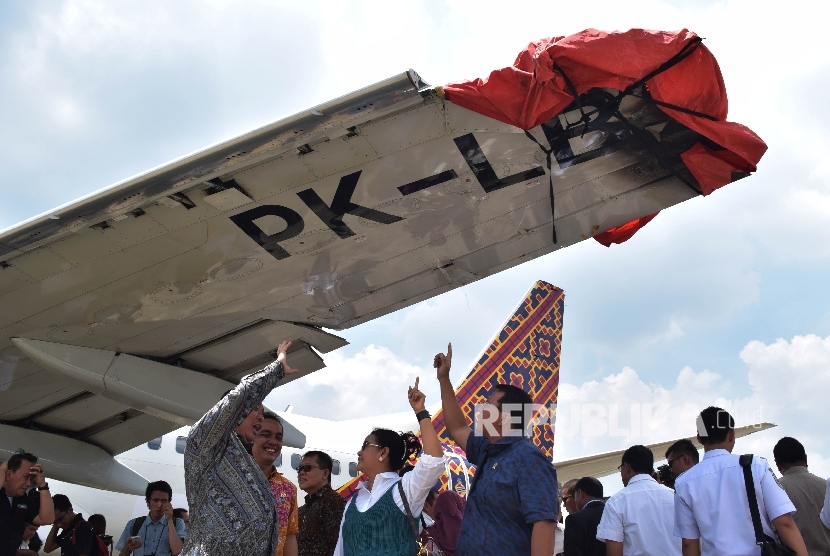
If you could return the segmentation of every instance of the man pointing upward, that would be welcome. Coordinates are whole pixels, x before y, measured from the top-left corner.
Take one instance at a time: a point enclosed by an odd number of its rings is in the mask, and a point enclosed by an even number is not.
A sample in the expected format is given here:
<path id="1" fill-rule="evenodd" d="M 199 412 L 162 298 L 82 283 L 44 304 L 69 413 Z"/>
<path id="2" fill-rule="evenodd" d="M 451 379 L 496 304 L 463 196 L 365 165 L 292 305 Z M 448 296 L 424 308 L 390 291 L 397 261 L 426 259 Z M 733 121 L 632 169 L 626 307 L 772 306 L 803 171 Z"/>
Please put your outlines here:
<path id="1" fill-rule="evenodd" d="M 452 358 L 452 347 L 450 343 L 446 354 L 437 354 L 434 360 L 441 392 L 443 414 L 447 433 L 466 453 L 468 461 L 477 467 L 466 505 L 456 549 L 457 556 L 502 556 L 506 554 L 521 556 L 550 556 L 554 550 L 554 535 L 558 513 L 558 485 L 554 466 L 524 433 L 527 425 L 524 421 L 526 404 L 534 404 L 529 394 L 512 385 L 498 384 L 489 396 L 485 410 L 498 412 L 494 423 L 487 423 L 481 436 L 473 433 L 456 398 L 454 389 L 449 376 Z M 521 429 L 512 429 L 512 422 L 521 422 Z"/>
<path id="2" fill-rule="evenodd" d="M 244 554 L 252 556 L 273 556 L 278 545 L 278 531 L 274 500 L 268 481 L 244 445 L 239 435 L 253 438 L 253 427 L 262 421 L 262 401 L 283 377 L 298 372 L 287 365 L 286 353 L 292 342 L 284 342 L 279 345 L 277 360 L 263 369 L 246 377 L 194 425 L 188 436 L 184 460 L 186 486 L 190 512 L 190 525 L 182 554 L 186 556 L 225 556 L 235 554 Z"/>

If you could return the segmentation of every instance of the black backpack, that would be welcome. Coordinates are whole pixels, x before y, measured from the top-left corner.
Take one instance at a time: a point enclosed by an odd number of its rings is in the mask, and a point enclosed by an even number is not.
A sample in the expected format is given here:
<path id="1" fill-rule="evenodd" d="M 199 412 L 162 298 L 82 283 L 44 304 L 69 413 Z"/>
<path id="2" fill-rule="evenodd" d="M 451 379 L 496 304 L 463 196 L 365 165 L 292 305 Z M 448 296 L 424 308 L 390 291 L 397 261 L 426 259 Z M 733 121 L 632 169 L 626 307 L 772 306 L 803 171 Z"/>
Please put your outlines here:
<path id="1" fill-rule="evenodd" d="M 93 538 L 93 554 L 88 556 L 106 556 L 109 554 L 109 550 L 104 542 L 95 532 L 90 524 L 81 518 L 73 529 L 71 541 L 72 547 L 75 548 L 76 544 L 76 534 L 78 527 L 84 526 L 89 529 L 89 531 Z"/>

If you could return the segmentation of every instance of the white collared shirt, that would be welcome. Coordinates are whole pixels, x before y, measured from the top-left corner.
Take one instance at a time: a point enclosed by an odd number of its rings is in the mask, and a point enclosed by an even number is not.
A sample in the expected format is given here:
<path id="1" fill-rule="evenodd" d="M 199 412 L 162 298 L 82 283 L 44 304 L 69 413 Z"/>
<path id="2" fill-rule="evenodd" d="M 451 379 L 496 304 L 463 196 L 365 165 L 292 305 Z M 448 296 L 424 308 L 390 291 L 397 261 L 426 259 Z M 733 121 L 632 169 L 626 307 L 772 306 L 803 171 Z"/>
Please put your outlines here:
<path id="1" fill-rule="evenodd" d="M 827 486 L 825 496 L 824 504 L 822 509 L 820 513 L 820 518 L 823 524 L 830 530 L 830 477 L 827 480 Z"/>
<path id="2" fill-rule="evenodd" d="M 353 496 L 345 506 L 341 522 L 339 538 L 333 556 L 344 556 L 342 530 L 346 514 L 351 504 L 356 504 L 356 509 L 362 513 L 373 507 L 390 488 L 400 481 L 409 504 L 412 515 L 416 520 L 421 513 L 429 491 L 434 486 L 445 470 L 446 456 L 434 457 L 423 453 L 413 469 L 401 478 L 394 472 L 386 472 L 378 474 L 375 478 L 372 490 L 369 489 L 365 481 L 359 484 Z M 392 493 L 393 500 L 402 513 L 405 513 L 405 508 L 397 488 Z"/>
<path id="3" fill-rule="evenodd" d="M 671 489 L 659 484 L 648 474 L 638 474 L 630 479 L 627 486 L 610 497 L 607 502 L 597 530 L 597 539 L 604 542 L 609 540 L 623 543 L 623 556 L 681 556 L 681 539 L 673 535 L 674 519 L 674 495 Z"/>
<path id="4" fill-rule="evenodd" d="M 743 471 L 738 456 L 721 449 L 706 451 L 701 462 L 679 476 L 675 484 L 676 497 L 674 534 L 686 539 L 701 539 L 702 556 L 756 556 L 759 552 L 752 523 Z M 795 507 L 773 474 L 764 458 L 755 456 L 751 466 L 762 525 L 765 533 L 771 537 L 775 537 L 770 521 L 782 515 L 795 513 Z"/>

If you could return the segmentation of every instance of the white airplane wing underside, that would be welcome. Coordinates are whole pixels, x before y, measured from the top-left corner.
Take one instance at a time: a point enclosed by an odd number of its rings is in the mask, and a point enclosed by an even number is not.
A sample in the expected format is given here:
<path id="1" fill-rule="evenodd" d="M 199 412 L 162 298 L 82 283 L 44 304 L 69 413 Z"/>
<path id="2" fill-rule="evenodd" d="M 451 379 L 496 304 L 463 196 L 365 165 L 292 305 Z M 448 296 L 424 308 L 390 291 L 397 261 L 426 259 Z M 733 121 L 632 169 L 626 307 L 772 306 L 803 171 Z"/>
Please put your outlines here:
<path id="1" fill-rule="evenodd" d="M 45 453 L 41 442 L 20 446 L 21 430 L 59 436 L 76 447 L 92 450 L 111 468 L 111 457 L 191 422 L 245 375 L 271 362 L 280 340 L 295 341 L 289 360 L 306 375 L 325 366 L 319 354 L 342 347 L 347 341 L 326 331 L 352 327 L 692 198 L 698 193 L 656 162 L 653 153 L 613 126 L 585 134 L 560 124 L 574 115 L 567 112 L 528 132 L 454 105 L 410 70 L 388 80 L 163 166 L 30 220 L 0 234 L 0 456 L 21 447 Z M 673 152 L 688 148 L 696 135 L 682 126 L 668 124 L 663 112 L 632 97 L 619 106 L 633 124 L 646 129 Z M 68 471 L 56 478 L 102 488 L 133 492 L 135 481 L 123 480 L 121 468 L 109 473 L 117 484 L 95 483 L 95 478 L 72 476 L 71 466 L 56 466 Z M 565 162 L 550 160 L 542 149 L 564 142 L 575 155 Z"/>

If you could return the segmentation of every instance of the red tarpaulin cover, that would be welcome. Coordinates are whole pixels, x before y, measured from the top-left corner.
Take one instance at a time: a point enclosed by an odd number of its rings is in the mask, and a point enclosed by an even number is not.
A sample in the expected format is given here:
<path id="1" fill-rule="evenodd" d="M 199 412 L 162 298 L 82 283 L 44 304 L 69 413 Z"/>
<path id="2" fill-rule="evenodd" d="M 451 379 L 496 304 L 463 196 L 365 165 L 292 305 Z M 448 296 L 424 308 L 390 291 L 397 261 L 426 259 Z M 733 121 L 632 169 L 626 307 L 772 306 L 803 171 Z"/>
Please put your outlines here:
<path id="1" fill-rule="evenodd" d="M 696 34 L 685 29 L 676 33 L 635 29 L 624 32 L 606 32 L 590 29 L 571 36 L 547 38 L 531 44 L 521 52 L 512 66 L 492 72 L 488 78 L 444 86 L 445 97 L 455 104 L 526 130 L 531 129 L 559 114 L 574 101 L 563 72 L 579 96 L 592 88 L 612 88 L 622 91 L 646 77 L 698 39 Z M 657 104 L 670 117 L 720 146 L 724 150 L 713 150 L 699 142 L 680 156 L 705 195 L 753 171 L 767 147 L 757 135 L 741 124 L 725 121 L 728 105 L 724 82 L 715 57 L 700 43 L 690 54 L 674 65 L 647 80 L 645 86 L 653 100 L 709 115 L 713 120 Z M 602 244 L 621 243 L 628 239 L 655 215 L 650 215 L 603 233 Z"/>

